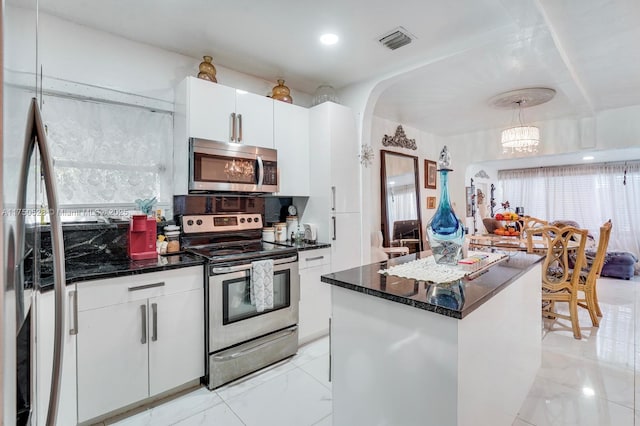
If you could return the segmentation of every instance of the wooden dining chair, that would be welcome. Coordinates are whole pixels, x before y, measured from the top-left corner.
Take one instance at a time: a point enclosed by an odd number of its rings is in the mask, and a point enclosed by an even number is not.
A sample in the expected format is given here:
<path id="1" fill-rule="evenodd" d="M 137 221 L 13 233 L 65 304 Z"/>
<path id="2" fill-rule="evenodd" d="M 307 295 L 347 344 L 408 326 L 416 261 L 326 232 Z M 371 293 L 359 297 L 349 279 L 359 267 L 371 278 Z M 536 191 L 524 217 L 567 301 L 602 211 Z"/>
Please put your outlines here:
<path id="1" fill-rule="evenodd" d="M 548 225 L 548 221 L 530 216 L 521 216 L 518 222 L 520 229 L 519 229 L 522 242 L 527 240 L 527 233 L 529 229 L 541 228 Z"/>
<path id="2" fill-rule="evenodd" d="M 600 276 L 606 255 L 609 240 L 612 226 L 611 220 L 609 220 L 600 227 L 600 231 L 599 240 L 596 252 L 590 267 L 585 264 L 581 270 L 574 268 L 574 271 L 579 271 L 580 279 L 578 285 L 578 290 L 583 293 L 584 298 L 578 298 L 578 305 L 588 310 L 593 326 L 599 326 L 599 317 L 602 317 L 602 313 L 598 303 L 597 292 L 596 288 L 597 280 Z"/>
<path id="3" fill-rule="evenodd" d="M 527 236 L 527 246 L 530 253 L 534 252 L 533 237 L 538 236 L 542 237 L 547 247 L 545 259 L 542 268 L 542 316 L 553 319 L 561 318 L 567 319 L 571 322 L 574 338 L 581 339 L 578 315 L 578 297 L 580 274 L 574 274 L 573 270 L 581 271 L 584 261 L 585 247 L 588 231 L 572 227 L 557 228 L 552 225 L 530 229 Z M 555 302 L 567 302 L 569 306 L 569 315 L 561 314 L 555 311 Z M 570 245 L 572 246 L 571 253 L 576 255 L 576 260 L 572 271 L 569 262 Z M 580 241 L 576 251 L 575 246 L 576 240 Z"/>

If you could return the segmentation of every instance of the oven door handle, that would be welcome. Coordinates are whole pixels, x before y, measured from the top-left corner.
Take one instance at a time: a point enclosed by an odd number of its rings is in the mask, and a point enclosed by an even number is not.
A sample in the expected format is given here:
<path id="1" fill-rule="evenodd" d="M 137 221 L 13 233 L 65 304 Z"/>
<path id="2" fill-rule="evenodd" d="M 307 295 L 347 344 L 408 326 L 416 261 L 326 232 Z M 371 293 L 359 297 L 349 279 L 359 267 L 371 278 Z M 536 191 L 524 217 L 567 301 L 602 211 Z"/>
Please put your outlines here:
<path id="1" fill-rule="evenodd" d="M 289 337 L 292 334 L 296 332 L 296 328 L 285 330 L 276 335 L 271 339 L 267 341 L 237 352 L 227 355 L 217 355 L 213 356 L 213 360 L 218 361 L 226 361 L 238 358 L 257 351 L 274 343 Z"/>
<path id="2" fill-rule="evenodd" d="M 251 263 L 245 264 L 236 266 L 224 267 L 214 267 L 209 271 L 213 274 L 224 274 L 236 272 L 246 270 L 250 270 L 252 267 Z M 274 266 L 276 265 L 295 262 L 297 260 L 297 256 L 293 256 L 285 258 L 279 259 L 274 260 Z"/>

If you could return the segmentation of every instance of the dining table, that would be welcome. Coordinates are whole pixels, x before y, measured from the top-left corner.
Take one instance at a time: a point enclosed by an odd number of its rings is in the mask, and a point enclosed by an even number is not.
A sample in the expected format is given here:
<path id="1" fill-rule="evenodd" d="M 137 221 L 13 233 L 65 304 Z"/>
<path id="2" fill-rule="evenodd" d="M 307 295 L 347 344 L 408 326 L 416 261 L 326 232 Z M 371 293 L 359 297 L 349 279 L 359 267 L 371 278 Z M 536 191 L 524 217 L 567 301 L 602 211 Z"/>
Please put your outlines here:
<path id="1" fill-rule="evenodd" d="M 467 239 L 469 243 L 469 248 L 474 249 L 492 248 L 510 251 L 528 251 L 528 247 L 527 240 L 518 236 L 507 236 L 492 234 L 479 234 L 475 235 L 467 235 Z M 533 240 L 532 252 L 538 254 L 546 254 L 548 248 L 547 239 L 537 236 Z M 567 247 L 567 251 L 577 251 L 579 247 L 579 241 L 570 241 Z"/>

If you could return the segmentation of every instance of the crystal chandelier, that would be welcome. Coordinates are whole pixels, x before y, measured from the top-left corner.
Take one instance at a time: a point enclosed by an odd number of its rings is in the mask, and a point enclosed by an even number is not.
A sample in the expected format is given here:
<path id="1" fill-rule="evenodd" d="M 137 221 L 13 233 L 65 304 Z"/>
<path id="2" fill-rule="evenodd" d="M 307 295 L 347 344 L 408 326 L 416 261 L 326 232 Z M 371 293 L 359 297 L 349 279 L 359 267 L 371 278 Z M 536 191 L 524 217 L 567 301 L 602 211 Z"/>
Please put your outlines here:
<path id="1" fill-rule="evenodd" d="M 489 101 L 490 105 L 497 108 L 505 108 L 514 109 L 514 116 L 517 108 L 517 123 L 506 129 L 501 132 L 501 145 L 504 153 L 537 153 L 540 142 L 540 132 L 538 127 L 527 125 L 524 124 L 522 109 L 542 104 L 551 100 L 556 93 L 554 89 L 546 88 L 525 88 L 506 92 L 493 97 Z"/>
<path id="2" fill-rule="evenodd" d="M 501 144 L 503 149 L 503 153 L 537 153 L 540 139 L 540 135 L 539 128 L 534 126 L 524 126 L 522 119 L 522 108 L 524 101 L 520 100 L 516 102 L 518 105 L 518 117 L 519 125 L 505 129 L 501 134 Z"/>

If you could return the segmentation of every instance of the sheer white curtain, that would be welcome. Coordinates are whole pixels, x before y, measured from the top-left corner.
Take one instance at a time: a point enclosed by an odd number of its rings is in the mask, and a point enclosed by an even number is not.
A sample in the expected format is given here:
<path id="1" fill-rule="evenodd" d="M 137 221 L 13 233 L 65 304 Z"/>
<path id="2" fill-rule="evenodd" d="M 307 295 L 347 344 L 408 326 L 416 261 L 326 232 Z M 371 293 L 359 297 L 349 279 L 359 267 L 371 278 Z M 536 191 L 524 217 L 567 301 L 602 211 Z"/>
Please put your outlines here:
<path id="1" fill-rule="evenodd" d="M 587 229 L 598 238 L 599 227 L 610 218 L 613 224 L 609 245 L 609 251 L 617 250 L 628 251 L 640 256 L 640 161 L 631 161 L 624 163 L 610 163 L 499 171 L 498 176 L 498 186 L 503 195 L 503 201 L 508 200 L 511 206 L 523 206 L 527 215 L 549 220 L 574 220 L 582 227 Z"/>
<path id="2" fill-rule="evenodd" d="M 172 150 L 173 115 L 165 112 L 155 112 L 140 107 L 54 96 L 45 96 L 43 114 L 47 127 L 58 183 L 60 203 L 63 207 L 76 206 L 134 205 L 134 200 L 155 197 L 164 205 L 171 206 Z"/>
<path id="3" fill-rule="evenodd" d="M 405 186 L 394 187 L 390 187 L 388 195 L 388 205 L 389 225 L 393 230 L 393 223 L 397 221 L 408 220 L 415 220 L 417 217 L 417 209 L 415 191 L 415 187 L 412 185 L 403 185 Z"/>

